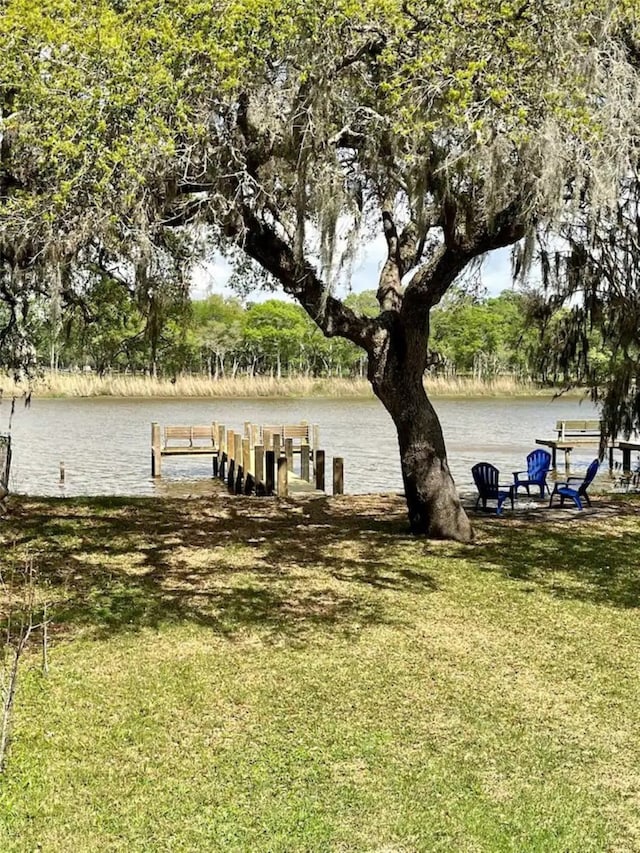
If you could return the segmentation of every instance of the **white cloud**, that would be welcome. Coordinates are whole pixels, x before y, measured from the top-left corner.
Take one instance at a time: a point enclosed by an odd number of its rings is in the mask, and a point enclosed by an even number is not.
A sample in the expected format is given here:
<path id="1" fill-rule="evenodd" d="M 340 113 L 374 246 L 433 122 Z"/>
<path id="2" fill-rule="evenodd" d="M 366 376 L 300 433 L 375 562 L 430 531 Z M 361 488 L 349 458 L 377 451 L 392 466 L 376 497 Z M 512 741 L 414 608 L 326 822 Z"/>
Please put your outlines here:
<path id="1" fill-rule="evenodd" d="M 511 266 L 511 248 L 507 247 L 488 253 L 484 261 L 480 273 L 482 284 L 490 296 L 495 296 L 504 290 L 509 289 L 512 285 Z"/>
<path id="2" fill-rule="evenodd" d="M 212 293 L 220 293 L 224 295 L 233 295 L 227 286 L 232 270 L 226 259 L 219 255 L 214 262 L 198 265 L 194 269 L 192 277 L 191 290 L 192 299 L 202 299 Z"/>

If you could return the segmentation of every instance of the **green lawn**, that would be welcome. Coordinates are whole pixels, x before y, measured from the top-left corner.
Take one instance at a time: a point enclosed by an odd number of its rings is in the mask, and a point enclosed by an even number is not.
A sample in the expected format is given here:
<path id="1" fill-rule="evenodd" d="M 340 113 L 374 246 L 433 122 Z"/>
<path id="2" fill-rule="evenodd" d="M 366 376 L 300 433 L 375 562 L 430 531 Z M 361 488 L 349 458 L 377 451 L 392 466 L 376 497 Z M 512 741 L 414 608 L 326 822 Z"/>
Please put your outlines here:
<path id="1" fill-rule="evenodd" d="M 414 540 L 405 534 L 403 502 L 391 497 L 282 503 L 222 497 L 196 500 L 99 499 L 58 501 L 16 499 L 0 524 L 4 568 L 33 556 L 54 613 L 48 677 L 40 672 L 36 636 L 32 656 L 25 660 L 15 706 L 13 736 L 5 775 L 0 780 L 0 851 L 373 851 L 384 853 L 415 851 L 640 851 L 640 518 L 633 504 L 598 520 L 567 511 L 560 521 L 483 518 L 477 523 L 478 543 L 470 547 Z"/>

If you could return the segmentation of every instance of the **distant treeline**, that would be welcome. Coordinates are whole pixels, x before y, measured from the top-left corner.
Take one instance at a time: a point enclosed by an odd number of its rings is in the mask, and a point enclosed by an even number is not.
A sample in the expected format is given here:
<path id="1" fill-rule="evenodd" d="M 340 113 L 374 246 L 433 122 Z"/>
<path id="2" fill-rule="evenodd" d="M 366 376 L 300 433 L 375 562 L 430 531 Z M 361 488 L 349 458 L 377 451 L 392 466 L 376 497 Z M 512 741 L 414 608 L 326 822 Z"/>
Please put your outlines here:
<path id="1" fill-rule="evenodd" d="M 57 312 L 49 305 L 40 312 L 36 334 L 38 362 L 54 370 L 137 373 L 168 378 L 192 373 L 220 379 L 240 376 L 366 378 L 366 353 L 342 338 L 326 339 L 300 306 L 279 300 L 244 304 L 238 299 L 214 295 L 193 302 L 175 295 L 141 305 L 133 294 L 107 278 L 95 284 L 84 302 Z M 457 290 L 432 312 L 430 342 L 432 353 L 430 373 L 446 377 L 467 376 L 482 380 L 506 375 L 550 385 L 567 380 L 553 369 L 563 345 L 562 314 L 537 317 L 533 296 L 508 290 L 492 298 L 475 297 Z M 349 296 L 346 301 L 355 310 L 372 316 L 379 311 L 373 290 Z"/>

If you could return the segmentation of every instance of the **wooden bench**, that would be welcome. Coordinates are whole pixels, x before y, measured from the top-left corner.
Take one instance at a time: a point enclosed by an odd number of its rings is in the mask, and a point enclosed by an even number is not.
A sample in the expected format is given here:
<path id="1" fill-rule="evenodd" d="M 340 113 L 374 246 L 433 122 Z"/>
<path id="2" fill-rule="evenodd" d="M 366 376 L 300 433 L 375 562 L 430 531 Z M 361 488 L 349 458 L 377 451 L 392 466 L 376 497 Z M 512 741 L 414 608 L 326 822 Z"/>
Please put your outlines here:
<path id="1" fill-rule="evenodd" d="M 151 440 L 152 476 L 157 477 L 161 476 L 161 461 L 163 456 L 198 455 L 210 455 L 217 458 L 219 450 L 218 445 L 217 425 L 175 426 L 166 426 L 161 430 L 160 425 L 154 422 L 152 426 L 152 436 Z"/>
<path id="2" fill-rule="evenodd" d="M 317 426 L 312 426 L 306 423 L 290 425 L 265 425 L 261 427 L 262 442 L 266 445 L 268 438 L 272 443 L 274 434 L 279 436 L 281 445 L 283 447 L 288 438 L 292 441 L 294 452 L 300 452 L 301 448 L 306 445 L 312 450 L 317 447 L 318 441 L 318 430 Z"/>
<path id="3" fill-rule="evenodd" d="M 536 439 L 536 444 L 551 448 L 552 458 L 552 467 L 556 469 L 556 456 L 557 450 L 563 450 L 565 454 L 565 467 L 569 468 L 571 451 L 577 446 L 599 446 L 601 438 L 601 421 L 587 419 L 583 420 L 557 420 L 556 425 L 557 438 L 553 439 Z"/>

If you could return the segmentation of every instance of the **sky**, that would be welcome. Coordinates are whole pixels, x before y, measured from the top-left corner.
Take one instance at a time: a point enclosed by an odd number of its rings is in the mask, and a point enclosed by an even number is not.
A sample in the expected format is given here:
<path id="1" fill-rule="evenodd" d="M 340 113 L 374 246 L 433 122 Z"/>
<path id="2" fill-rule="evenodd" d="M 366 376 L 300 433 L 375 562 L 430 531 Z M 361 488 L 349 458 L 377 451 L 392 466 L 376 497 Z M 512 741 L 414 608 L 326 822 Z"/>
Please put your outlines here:
<path id="1" fill-rule="evenodd" d="M 368 243 L 354 264 L 351 285 L 352 292 L 377 289 L 379 272 L 386 253 L 386 242 L 382 238 Z M 224 259 L 221 257 L 206 266 L 197 267 L 193 274 L 191 291 L 193 299 L 201 299 L 212 293 L 219 293 L 226 296 L 234 295 L 227 285 L 232 270 Z M 486 257 L 480 272 L 481 285 L 489 296 L 495 296 L 512 286 L 510 256 L 510 247 L 490 252 Z M 256 291 L 251 294 L 251 301 L 263 301 L 270 298 L 286 299 L 282 292 L 264 292 Z M 338 296 L 346 295 L 347 291 L 344 287 L 336 292 Z"/>

